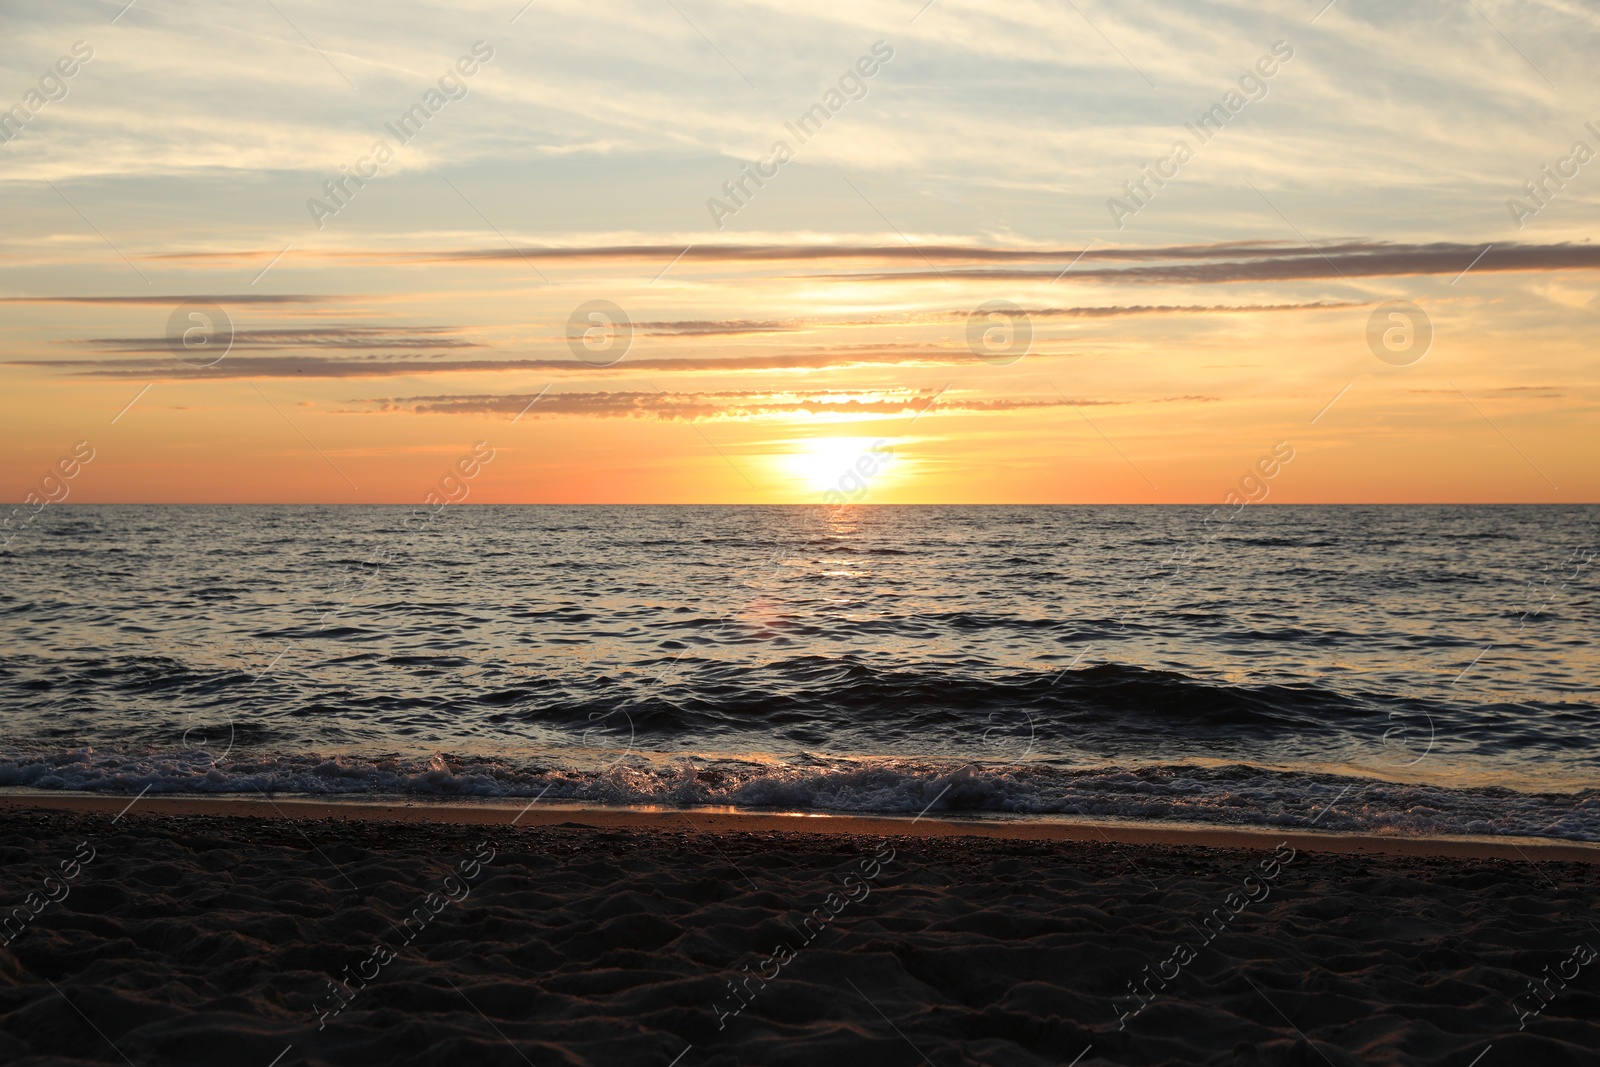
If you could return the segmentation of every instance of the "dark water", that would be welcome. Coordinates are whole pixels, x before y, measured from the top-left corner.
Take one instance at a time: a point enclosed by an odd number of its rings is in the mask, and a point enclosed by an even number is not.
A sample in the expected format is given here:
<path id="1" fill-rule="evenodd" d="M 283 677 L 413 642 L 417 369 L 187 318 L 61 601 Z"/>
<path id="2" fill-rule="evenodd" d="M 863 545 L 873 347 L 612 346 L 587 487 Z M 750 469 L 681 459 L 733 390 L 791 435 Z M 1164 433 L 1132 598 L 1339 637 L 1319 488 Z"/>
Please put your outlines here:
<path id="1" fill-rule="evenodd" d="M 1596 506 L 1252 507 L 1222 526 L 1197 507 L 449 507 L 425 525 L 403 507 L 52 506 L 1 554 L 0 786 L 166 792 L 415 793 L 851 811 L 1093 815 L 1409 832 L 1524 833 L 1600 841 L 1600 746 L 1596 740 Z"/>

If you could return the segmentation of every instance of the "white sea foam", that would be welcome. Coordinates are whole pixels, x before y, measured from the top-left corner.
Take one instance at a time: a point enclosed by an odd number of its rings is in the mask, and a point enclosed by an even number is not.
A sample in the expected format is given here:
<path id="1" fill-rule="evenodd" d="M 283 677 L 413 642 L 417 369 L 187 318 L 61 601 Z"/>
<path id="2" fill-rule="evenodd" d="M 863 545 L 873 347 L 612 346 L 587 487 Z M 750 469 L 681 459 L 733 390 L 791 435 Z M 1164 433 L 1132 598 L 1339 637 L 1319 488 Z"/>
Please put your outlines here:
<path id="1" fill-rule="evenodd" d="M 1508 834 L 1600 842 L 1600 790 L 1538 794 L 1499 789 L 1459 790 L 1348 777 L 1275 771 L 1243 765 L 1068 768 L 1043 764 L 960 764 L 950 761 L 893 758 L 829 759 L 800 755 L 780 761 L 626 757 L 609 764 L 594 757 L 563 762 L 557 754 L 517 761 L 435 754 L 427 758 L 305 754 L 271 755 L 238 753 L 220 763 L 194 751 L 167 752 L 81 749 L 53 752 L 0 749 L 0 787 L 38 791 L 191 794 L 266 793 L 323 797 L 420 796 L 494 798 L 543 797 L 547 800 L 629 805 L 730 806 L 747 809 L 887 814 L 948 814 L 1112 818 L 1403 834 Z"/>

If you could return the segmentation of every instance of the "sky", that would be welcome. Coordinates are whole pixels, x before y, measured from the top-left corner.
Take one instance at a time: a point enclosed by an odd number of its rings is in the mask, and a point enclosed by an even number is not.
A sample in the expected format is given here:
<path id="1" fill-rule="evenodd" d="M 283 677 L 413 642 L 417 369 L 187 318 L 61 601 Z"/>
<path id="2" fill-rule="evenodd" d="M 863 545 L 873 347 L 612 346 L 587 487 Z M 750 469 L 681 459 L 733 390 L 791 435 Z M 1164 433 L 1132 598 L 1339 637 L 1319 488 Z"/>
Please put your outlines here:
<path id="1" fill-rule="evenodd" d="M 1218 2 L 814 2 L 475 0 L 447 4 L 62 0 L 0 8 L 0 466 L 0 495 L 106 502 L 842 503 L 1592 502 L 1600 498 L 1596 440 L 1600 169 L 1600 10 L 1573 0 Z"/>

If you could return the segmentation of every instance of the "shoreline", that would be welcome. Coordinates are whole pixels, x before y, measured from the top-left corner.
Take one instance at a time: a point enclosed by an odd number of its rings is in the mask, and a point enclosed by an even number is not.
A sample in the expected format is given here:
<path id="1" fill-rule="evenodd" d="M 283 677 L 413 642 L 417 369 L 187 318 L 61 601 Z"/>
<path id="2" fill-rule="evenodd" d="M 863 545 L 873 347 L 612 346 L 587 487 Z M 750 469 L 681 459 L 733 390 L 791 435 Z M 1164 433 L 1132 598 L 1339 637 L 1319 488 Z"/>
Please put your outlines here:
<path id="1" fill-rule="evenodd" d="M 804 835 L 837 834 L 910 838 L 972 837 L 1011 841 L 1084 842 L 1120 845 L 1270 850 L 1283 842 L 1298 850 L 1343 855 L 1377 855 L 1522 862 L 1573 862 L 1600 866 L 1600 845 L 1544 838 L 1374 835 L 1292 828 L 1214 826 L 1091 820 L 964 818 L 732 811 L 725 809 L 610 808 L 567 803 L 414 801 L 409 799 L 333 801 L 300 797 L 124 796 L 0 792 L 0 812 L 63 812 L 133 818 L 217 816 L 288 821 L 297 820 L 379 822 L 714 833 L 775 832 Z"/>

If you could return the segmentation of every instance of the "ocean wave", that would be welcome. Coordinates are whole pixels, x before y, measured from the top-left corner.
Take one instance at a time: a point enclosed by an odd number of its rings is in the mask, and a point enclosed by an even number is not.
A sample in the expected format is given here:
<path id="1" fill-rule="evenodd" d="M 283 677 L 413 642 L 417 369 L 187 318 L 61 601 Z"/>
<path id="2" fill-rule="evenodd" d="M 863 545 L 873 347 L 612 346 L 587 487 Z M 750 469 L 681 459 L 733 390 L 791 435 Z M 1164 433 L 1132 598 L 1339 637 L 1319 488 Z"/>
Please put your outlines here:
<path id="1" fill-rule="evenodd" d="M 1581 731 L 1595 709 L 1562 679 L 1527 699 L 1443 699 L 1422 697 L 1409 688 L 1384 693 L 1312 681 L 1243 681 L 1219 671 L 1179 671 L 1112 662 L 1082 667 L 998 670 L 960 661 L 889 666 L 860 655 L 791 655 L 756 664 L 728 655 L 738 634 L 711 645 L 662 635 L 653 656 L 630 663 L 595 665 L 584 670 L 479 659 L 443 639 L 368 652 L 338 637 L 357 630 L 331 625 L 336 642 L 310 659 L 297 649 L 280 667 L 269 649 L 233 663 L 190 661 L 183 651 L 118 657 L 96 648 L 71 658 L 16 655 L 0 666 L 0 700 L 7 700 L 11 741 L 23 745 L 100 736 L 110 743 L 176 746 L 196 721 L 235 725 L 249 745 L 292 751 L 328 746 L 356 748 L 379 736 L 411 751 L 483 750 L 499 739 L 531 744 L 578 744 L 597 731 L 623 732 L 656 752 L 693 746 L 781 752 L 793 747 L 851 754 L 983 757 L 984 738 L 999 731 L 1013 740 L 1013 755 L 1036 743 L 1059 756 L 1069 749 L 1109 761 L 1120 753 L 1143 761 L 1208 759 L 1231 747 L 1239 758 L 1265 763 L 1354 761 L 1359 767 L 1404 732 L 1415 744 L 1431 743 L 1435 723 L 1450 723 L 1450 743 L 1473 756 L 1591 760 L 1593 749 Z M 1252 641 L 1283 637 L 1278 629 L 1250 630 Z"/>
<path id="2" fill-rule="evenodd" d="M 1494 786 L 1459 790 L 1354 777 L 1267 769 L 1246 764 L 1065 767 L 1042 761 L 974 763 L 927 759 L 825 757 L 801 752 L 782 759 L 651 757 L 638 753 L 537 754 L 519 760 L 440 753 L 426 758 L 340 754 L 237 754 L 218 760 L 200 752 L 75 749 L 53 751 L 0 749 L 0 788 L 127 794 L 261 794 L 340 798 L 412 796 L 496 799 L 529 798 L 610 805 L 727 806 L 744 809 L 892 815 L 993 815 L 1122 819 L 1411 835 L 1516 835 L 1600 842 L 1600 790 L 1528 794 Z"/>
<path id="3" fill-rule="evenodd" d="M 0 664 L 0 717 L 10 750 L 0 780 L 14 789 L 534 797 L 620 804 L 723 804 L 800 810 L 1169 819 L 1433 833 L 1490 831 L 1594 837 L 1593 795 L 1544 793 L 1600 783 L 1589 644 L 1596 588 L 1591 559 L 1596 507 L 1251 507 L 1207 545 L 1206 508 L 701 508 L 459 507 L 414 539 L 403 507 L 183 507 L 67 505 L 6 551 L 0 602 L 9 644 Z M 626 758 L 593 756 L 608 744 Z"/>

